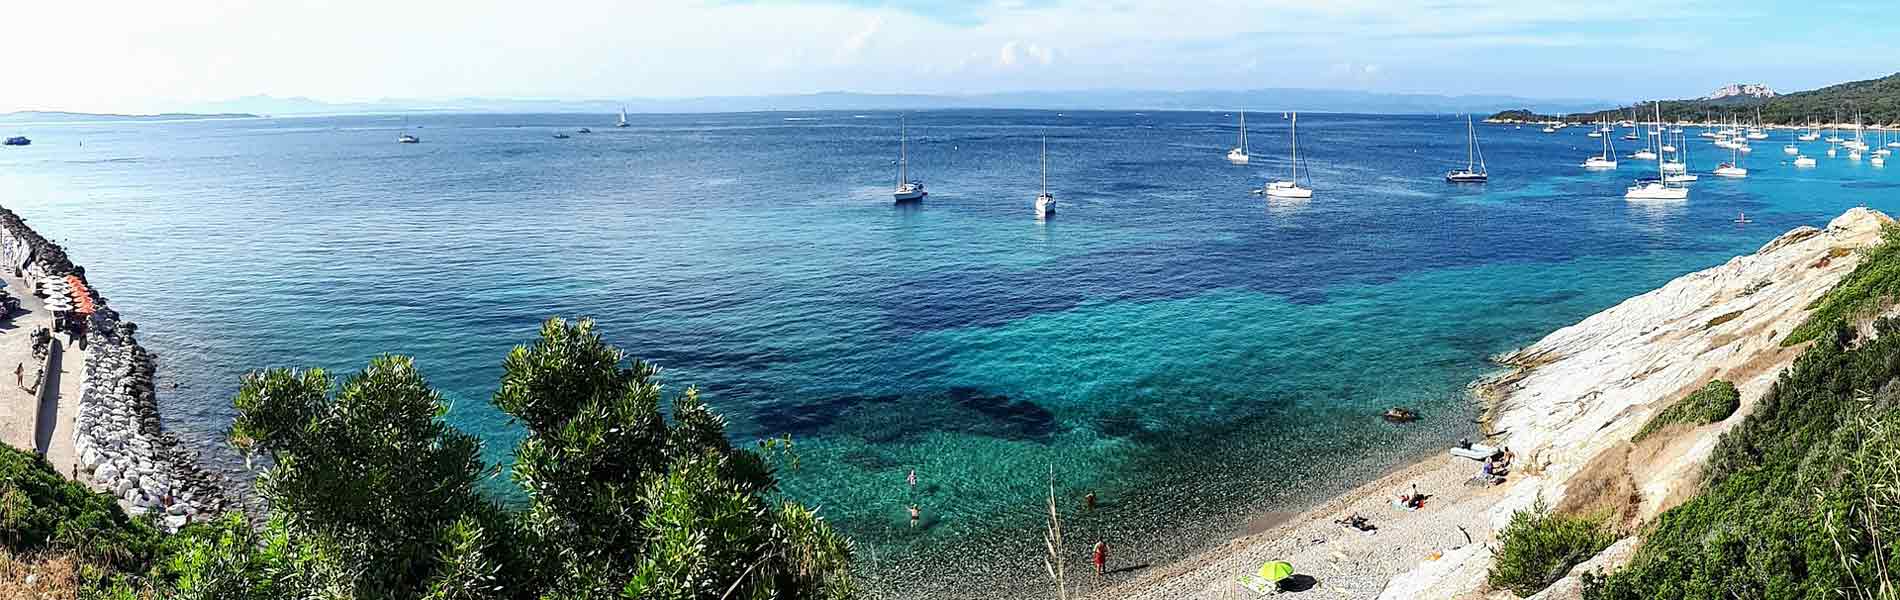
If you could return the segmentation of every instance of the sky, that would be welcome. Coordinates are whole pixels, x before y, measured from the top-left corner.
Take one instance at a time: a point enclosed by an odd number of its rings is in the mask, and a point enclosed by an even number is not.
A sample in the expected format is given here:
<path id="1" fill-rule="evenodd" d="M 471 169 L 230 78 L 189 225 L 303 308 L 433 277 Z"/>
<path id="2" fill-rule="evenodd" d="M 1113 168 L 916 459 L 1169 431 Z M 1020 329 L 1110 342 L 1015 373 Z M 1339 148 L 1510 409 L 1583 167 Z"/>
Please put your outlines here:
<path id="1" fill-rule="evenodd" d="M 1895 15 L 1894 4 L 1730 0 L 1545 2 L 1500 0 L 641 0 L 109 0 L 8 3 L 7 58 L 0 61 L 0 111 L 43 109 L 153 113 L 249 95 L 303 96 L 330 101 L 463 97 L 593 99 L 768 95 L 837 91 L 940 94 L 1097 89 L 1176 90 L 1294 87 L 1393 92 L 1626 100 L 1699 96 L 1727 82 L 1760 82 L 1787 92 L 1900 71 L 1900 39 L 1879 26 Z"/>

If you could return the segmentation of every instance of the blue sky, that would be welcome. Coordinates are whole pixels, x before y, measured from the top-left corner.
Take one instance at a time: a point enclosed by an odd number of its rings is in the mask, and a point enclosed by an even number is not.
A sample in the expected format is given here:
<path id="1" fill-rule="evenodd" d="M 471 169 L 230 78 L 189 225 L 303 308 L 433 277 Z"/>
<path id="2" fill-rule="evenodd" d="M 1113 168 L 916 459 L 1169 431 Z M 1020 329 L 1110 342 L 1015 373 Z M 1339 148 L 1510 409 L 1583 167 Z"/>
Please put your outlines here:
<path id="1" fill-rule="evenodd" d="M 858 91 L 892 93 L 973 93 L 1038 90 L 1306 87 L 1398 92 L 1628 99 L 1695 96 L 1728 82 L 1762 82 L 1781 90 L 1795 90 L 1900 71 L 1900 44 L 1879 25 L 1900 15 L 1895 4 L 1596 0 L 1591 2 L 1527 2 L 1503 0 L 972 0 L 941 2 L 922 0 L 416 0 L 110 1 L 101 3 L 25 2 L 9 6 L 9 60 L 0 61 L 0 110 L 43 108 L 140 112 L 256 94 L 348 101 L 392 98 L 515 97 L 593 99 Z"/>

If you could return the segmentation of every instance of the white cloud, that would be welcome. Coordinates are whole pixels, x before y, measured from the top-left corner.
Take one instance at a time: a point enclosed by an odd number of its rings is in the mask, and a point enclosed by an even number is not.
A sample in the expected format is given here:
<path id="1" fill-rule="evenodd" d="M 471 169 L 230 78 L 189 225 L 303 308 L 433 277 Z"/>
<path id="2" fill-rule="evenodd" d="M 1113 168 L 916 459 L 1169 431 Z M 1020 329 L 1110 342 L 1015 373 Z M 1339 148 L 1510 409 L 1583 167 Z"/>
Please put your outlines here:
<path id="1" fill-rule="evenodd" d="M 1054 50 L 1034 43 L 1024 43 L 1014 39 L 1003 44 L 1000 49 L 996 61 L 996 65 L 1001 67 L 1010 68 L 1031 64 L 1042 66 L 1048 66 L 1052 64 L 1055 54 Z"/>

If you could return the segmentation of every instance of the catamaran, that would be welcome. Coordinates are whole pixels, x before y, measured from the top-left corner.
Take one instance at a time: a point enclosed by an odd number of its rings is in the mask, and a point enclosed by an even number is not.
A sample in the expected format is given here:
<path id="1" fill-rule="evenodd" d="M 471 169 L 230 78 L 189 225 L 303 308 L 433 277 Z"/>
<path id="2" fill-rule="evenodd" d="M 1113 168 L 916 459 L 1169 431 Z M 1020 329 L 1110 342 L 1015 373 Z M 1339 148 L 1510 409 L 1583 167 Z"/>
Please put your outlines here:
<path id="1" fill-rule="evenodd" d="M 1056 204 L 1055 196 L 1048 189 L 1048 162 L 1046 136 L 1042 140 L 1041 159 L 1040 157 L 1041 169 L 1042 192 L 1037 196 L 1034 206 L 1038 220 L 1049 218 L 1055 214 Z"/>
<path id="2" fill-rule="evenodd" d="M 1290 116 L 1291 159 L 1289 163 L 1291 168 L 1291 173 L 1289 179 L 1272 182 L 1262 188 L 1261 193 L 1269 197 L 1296 199 L 1312 198 L 1313 192 L 1311 188 L 1298 185 L 1299 163 L 1297 139 L 1297 112 L 1292 112 Z"/>
<path id="3" fill-rule="evenodd" d="M 628 123 L 625 109 L 622 107 L 619 114 L 618 121 L 615 127 L 620 128 L 625 128 L 631 125 Z"/>
<path id="4" fill-rule="evenodd" d="M 1640 179 L 1626 190 L 1625 199 L 1630 200 L 1684 200 L 1688 198 L 1689 192 L 1688 188 L 1680 185 L 1672 185 L 1665 179 L 1665 170 L 1659 160 L 1657 177 L 1653 179 Z M 1656 108 L 1657 123 L 1661 122 L 1659 101 Z"/>
<path id="5" fill-rule="evenodd" d="M 1245 120 L 1245 114 L 1243 110 L 1239 114 L 1239 146 L 1232 149 L 1227 153 L 1227 160 L 1231 163 L 1237 165 L 1245 165 L 1249 163 L 1248 147 L 1247 142 L 1247 130 Z"/>
<path id="6" fill-rule="evenodd" d="M 897 182 L 893 194 L 894 202 L 907 202 L 923 200 L 927 195 L 923 182 L 910 180 L 908 176 L 907 143 L 907 121 L 901 121 L 900 128 L 900 151 L 899 168 Z"/>
<path id="7" fill-rule="evenodd" d="M 1474 126 L 1468 113 L 1467 115 L 1467 125 L 1468 159 L 1466 168 L 1448 172 L 1445 177 L 1448 182 L 1459 183 L 1479 183 L 1488 181 L 1488 171 L 1485 167 L 1481 149 L 1477 142 Z"/>

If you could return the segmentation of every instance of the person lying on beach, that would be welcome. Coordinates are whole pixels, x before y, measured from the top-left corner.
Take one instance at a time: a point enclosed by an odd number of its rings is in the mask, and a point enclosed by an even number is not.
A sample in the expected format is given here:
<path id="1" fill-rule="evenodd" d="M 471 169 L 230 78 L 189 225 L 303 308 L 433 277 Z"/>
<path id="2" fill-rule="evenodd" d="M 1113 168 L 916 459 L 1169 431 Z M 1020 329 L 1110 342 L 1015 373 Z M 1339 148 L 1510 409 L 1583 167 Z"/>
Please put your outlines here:
<path id="1" fill-rule="evenodd" d="M 1417 491 L 1416 484 L 1413 484 L 1411 494 L 1401 494 L 1394 504 L 1402 509 L 1410 511 L 1417 510 L 1423 506 L 1425 500 L 1425 496 Z"/>
<path id="2" fill-rule="evenodd" d="M 1378 528 L 1367 519 L 1357 513 L 1354 513 L 1342 519 L 1334 520 L 1335 523 L 1361 532 L 1370 533 L 1376 532 Z"/>

